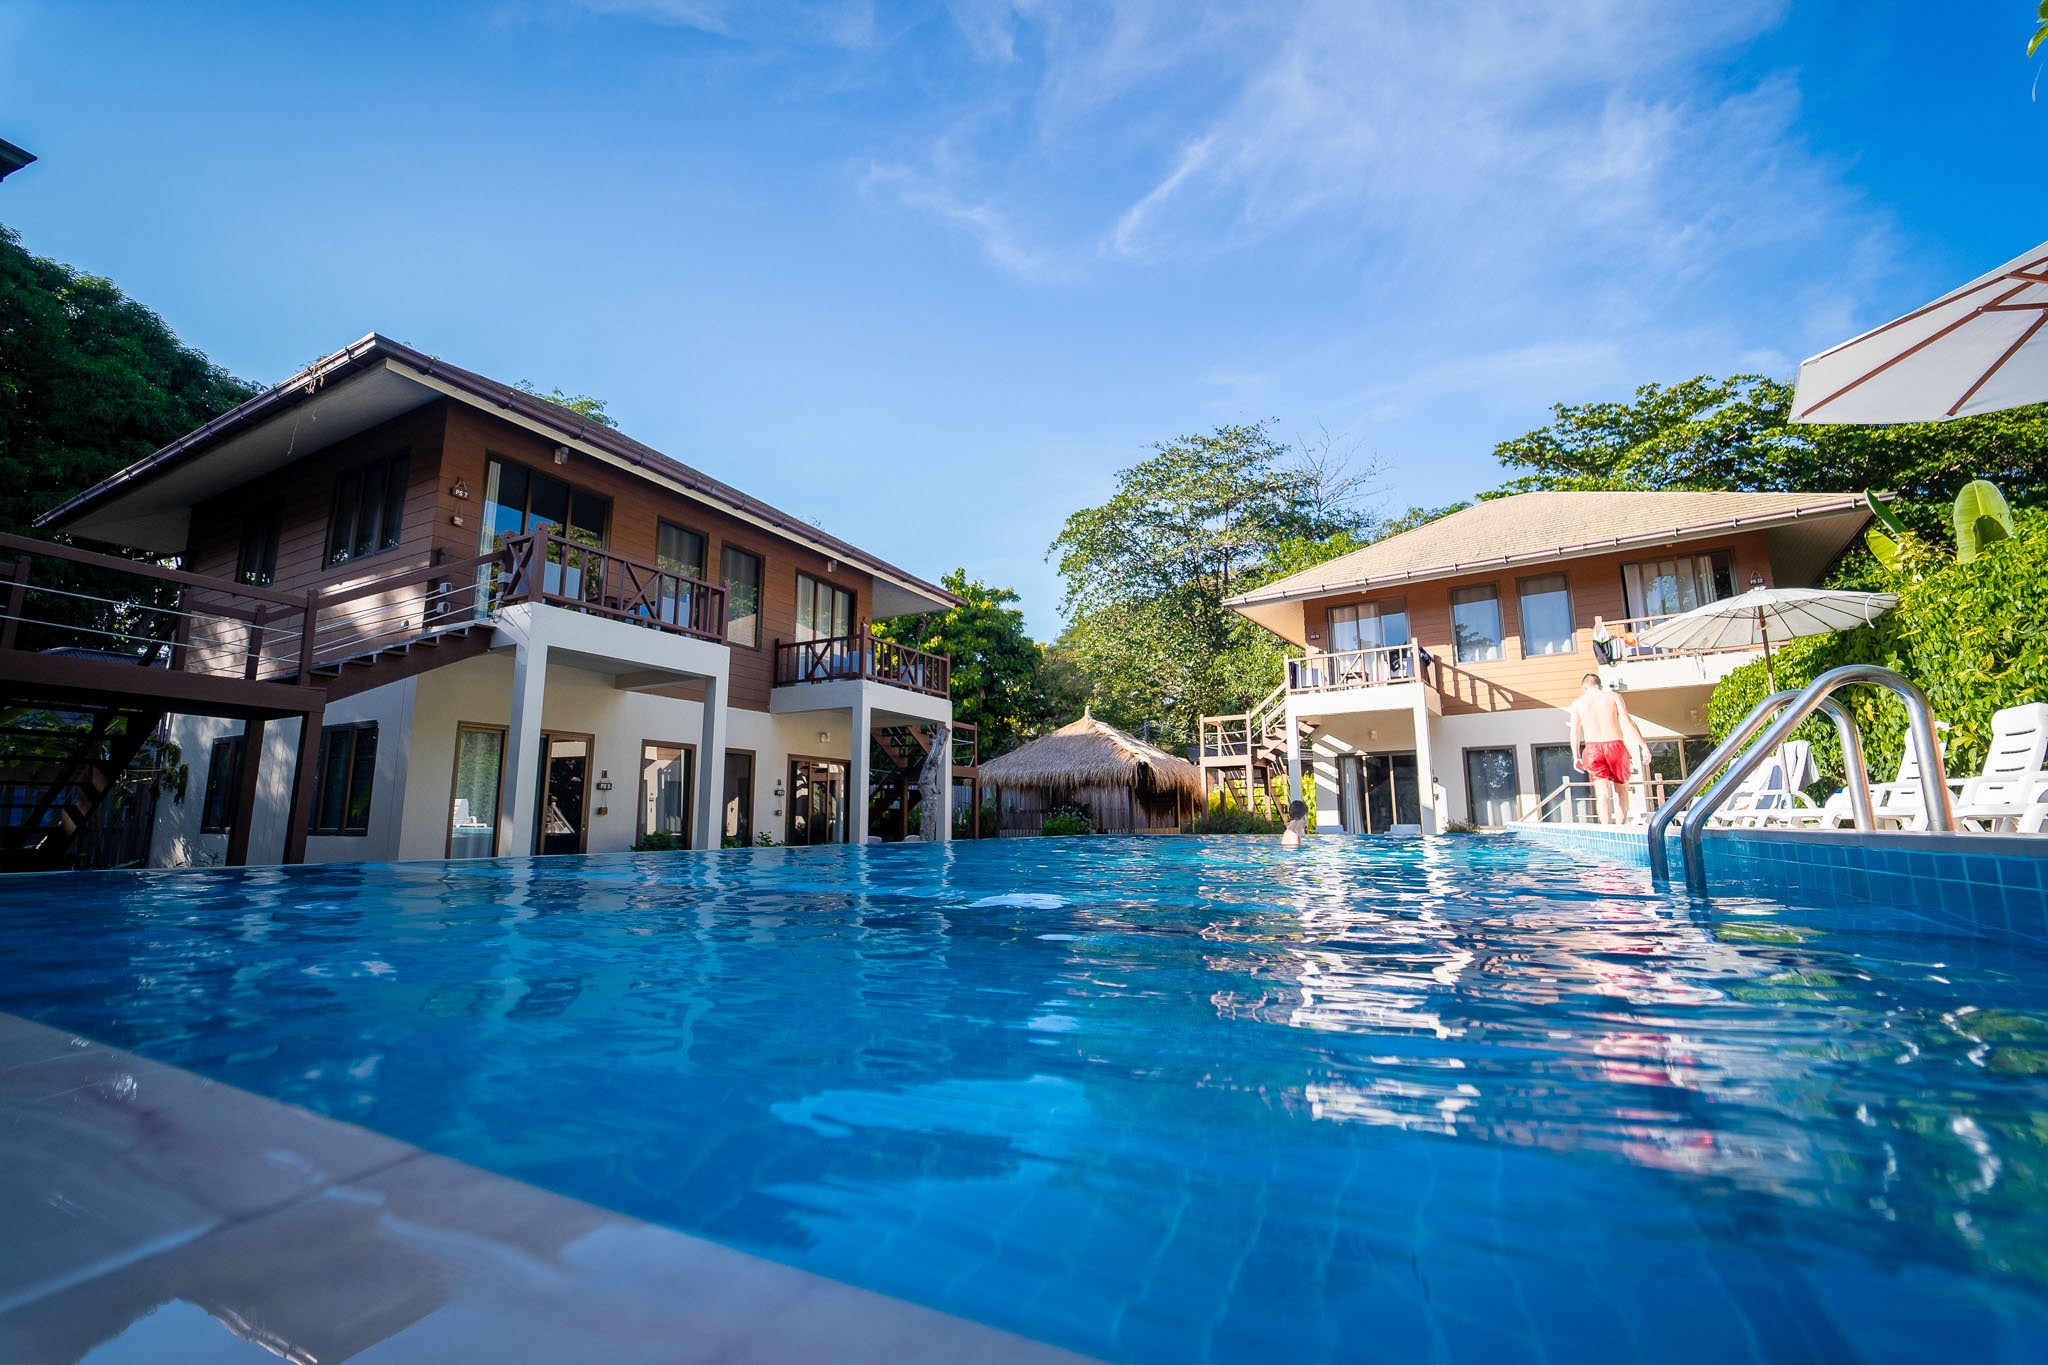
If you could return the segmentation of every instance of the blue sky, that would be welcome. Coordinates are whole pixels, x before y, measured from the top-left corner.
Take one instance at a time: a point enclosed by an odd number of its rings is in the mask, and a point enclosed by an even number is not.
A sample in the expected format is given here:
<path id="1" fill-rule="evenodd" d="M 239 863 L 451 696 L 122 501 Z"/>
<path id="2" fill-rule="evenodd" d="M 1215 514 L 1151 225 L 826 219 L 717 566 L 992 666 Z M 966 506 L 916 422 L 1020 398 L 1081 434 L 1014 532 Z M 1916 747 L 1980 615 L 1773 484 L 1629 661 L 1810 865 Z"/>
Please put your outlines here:
<path id="1" fill-rule="evenodd" d="M 492 375 L 599 394 L 632 434 L 933 578 L 955 565 L 1021 591 L 1036 634 L 1058 631 L 1059 579 L 1043 553 L 1068 510 L 1095 500 L 1153 442 L 1225 422 L 1272 418 L 1287 439 L 1334 433 L 1381 462 L 1388 509 L 1455 499 L 1497 481 L 1492 446 L 1547 420 L 1549 403 L 1623 397 L 1639 383 L 1748 368 L 1789 375 L 1799 358 L 1908 308 L 2048 238 L 2047 116 L 2023 53 L 2033 5 L 2015 0 L 1786 4 L 1778 0 L 1286 3 L 815 0 L 771 6 L 704 0 L 514 0 L 386 5 L 0 3 L 0 134 L 43 157 L 0 188 L 0 216 L 34 250 L 111 277 L 234 372 L 266 383 L 372 329 Z"/>

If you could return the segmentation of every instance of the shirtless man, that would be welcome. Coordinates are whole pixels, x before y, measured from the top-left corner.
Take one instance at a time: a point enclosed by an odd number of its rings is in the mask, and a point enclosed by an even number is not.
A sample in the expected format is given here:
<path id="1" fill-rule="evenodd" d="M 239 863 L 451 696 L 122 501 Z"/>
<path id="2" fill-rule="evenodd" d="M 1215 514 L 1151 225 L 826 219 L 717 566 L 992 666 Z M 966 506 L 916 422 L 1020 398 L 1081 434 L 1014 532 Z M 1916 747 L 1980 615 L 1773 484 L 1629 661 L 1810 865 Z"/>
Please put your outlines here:
<path id="1" fill-rule="evenodd" d="M 1607 691 L 1597 673 L 1584 674 L 1581 694 L 1570 710 L 1570 739 L 1574 768 L 1591 778 L 1599 820 L 1605 824 L 1624 824 L 1628 818 L 1628 785 L 1631 775 L 1631 754 L 1644 747 L 1643 737 L 1620 695 Z"/>

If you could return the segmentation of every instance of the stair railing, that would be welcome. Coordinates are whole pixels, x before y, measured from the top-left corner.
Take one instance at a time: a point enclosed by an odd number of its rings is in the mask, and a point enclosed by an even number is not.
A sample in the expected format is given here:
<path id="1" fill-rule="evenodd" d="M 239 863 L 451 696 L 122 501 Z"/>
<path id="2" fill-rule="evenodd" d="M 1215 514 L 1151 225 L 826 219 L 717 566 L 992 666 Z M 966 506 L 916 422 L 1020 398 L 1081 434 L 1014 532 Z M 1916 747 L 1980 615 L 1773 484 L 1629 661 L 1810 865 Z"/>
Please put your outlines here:
<path id="1" fill-rule="evenodd" d="M 1702 841 L 1708 822 L 1746 780 L 1809 717 L 1822 710 L 1834 720 L 1843 746 L 1846 787 L 1857 828 L 1867 830 L 1875 827 L 1866 760 L 1859 730 L 1847 710 L 1831 698 L 1842 688 L 1858 684 L 1882 687 L 1900 698 L 1908 713 L 1908 739 L 1920 759 L 1922 796 L 1928 830 L 1953 834 L 1956 826 L 1946 775 L 1935 734 L 1932 708 L 1918 686 L 1895 671 L 1871 664 L 1850 664 L 1827 671 L 1801 691 L 1782 691 L 1763 699 L 1653 817 L 1649 829 L 1649 856 L 1654 879 L 1669 881 L 1665 831 L 1683 810 L 1680 840 L 1688 888 L 1703 894 L 1705 887 Z"/>

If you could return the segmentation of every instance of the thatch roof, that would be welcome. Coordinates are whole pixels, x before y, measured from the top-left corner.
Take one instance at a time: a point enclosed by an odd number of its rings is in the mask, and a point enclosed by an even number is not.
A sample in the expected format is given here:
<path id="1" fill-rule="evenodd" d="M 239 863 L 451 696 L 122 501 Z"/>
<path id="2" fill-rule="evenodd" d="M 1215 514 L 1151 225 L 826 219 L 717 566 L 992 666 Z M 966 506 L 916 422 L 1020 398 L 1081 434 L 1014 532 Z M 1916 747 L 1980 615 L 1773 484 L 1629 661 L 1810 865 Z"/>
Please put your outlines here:
<path id="1" fill-rule="evenodd" d="M 1195 765 L 1085 714 L 1081 719 L 981 766 L 982 782 L 995 787 L 1067 790 L 1090 786 L 1128 787 L 1142 794 L 1180 791 L 1199 799 L 1202 791 L 1201 773 Z"/>

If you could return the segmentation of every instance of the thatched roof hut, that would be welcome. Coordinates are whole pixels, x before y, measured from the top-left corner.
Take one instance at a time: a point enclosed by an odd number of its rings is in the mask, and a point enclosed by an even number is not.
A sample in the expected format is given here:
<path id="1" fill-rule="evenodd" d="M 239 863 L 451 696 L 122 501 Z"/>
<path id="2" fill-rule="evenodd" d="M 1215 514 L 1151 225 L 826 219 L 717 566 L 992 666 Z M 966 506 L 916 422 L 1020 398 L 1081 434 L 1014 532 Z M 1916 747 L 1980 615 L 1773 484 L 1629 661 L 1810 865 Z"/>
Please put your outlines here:
<path id="1" fill-rule="evenodd" d="M 1058 805 L 1073 804 L 1087 808 L 1097 830 L 1107 832 L 1154 832 L 1179 829 L 1185 814 L 1201 810 L 1203 788 L 1200 770 L 1195 765 L 1085 714 L 1081 719 L 981 766 L 981 782 L 1002 792 L 1005 833 L 1036 833 L 1045 812 Z"/>

